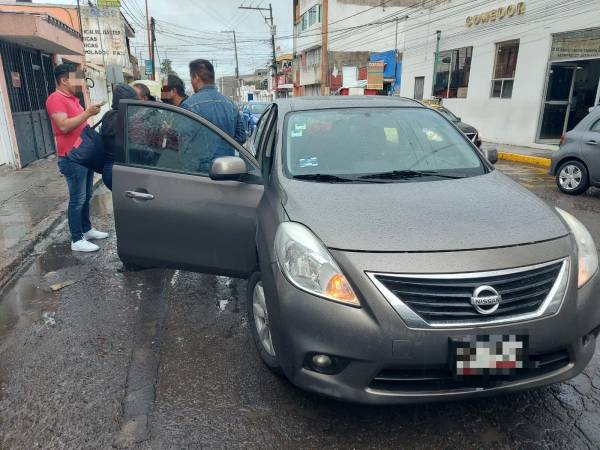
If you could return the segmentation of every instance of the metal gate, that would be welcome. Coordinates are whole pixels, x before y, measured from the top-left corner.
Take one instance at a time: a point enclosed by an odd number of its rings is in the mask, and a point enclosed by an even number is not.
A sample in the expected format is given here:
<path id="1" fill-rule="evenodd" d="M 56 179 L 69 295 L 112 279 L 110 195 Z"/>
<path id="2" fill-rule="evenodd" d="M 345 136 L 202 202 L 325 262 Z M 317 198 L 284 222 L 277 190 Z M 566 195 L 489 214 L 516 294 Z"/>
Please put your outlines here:
<path id="1" fill-rule="evenodd" d="M 55 152 L 55 144 L 50 122 L 45 107 L 46 98 L 55 90 L 55 84 L 53 76 L 53 67 L 50 55 L 4 42 L 0 42 L 0 52 L 3 61 L 4 71 L 15 130 L 21 165 L 23 167 L 32 162 Z"/>

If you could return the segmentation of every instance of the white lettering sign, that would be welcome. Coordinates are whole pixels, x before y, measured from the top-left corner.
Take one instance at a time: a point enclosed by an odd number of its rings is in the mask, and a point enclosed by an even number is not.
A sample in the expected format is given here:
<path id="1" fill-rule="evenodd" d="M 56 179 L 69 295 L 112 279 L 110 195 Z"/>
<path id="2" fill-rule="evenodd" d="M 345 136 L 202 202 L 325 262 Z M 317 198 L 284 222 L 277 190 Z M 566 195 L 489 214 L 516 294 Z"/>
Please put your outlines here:
<path id="1" fill-rule="evenodd" d="M 125 29 L 119 8 L 111 8 L 81 7 L 84 48 L 86 58 L 86 62 L 101 66 L 115 65 L 129 68 L 130 64 L 126 40 Z"/>

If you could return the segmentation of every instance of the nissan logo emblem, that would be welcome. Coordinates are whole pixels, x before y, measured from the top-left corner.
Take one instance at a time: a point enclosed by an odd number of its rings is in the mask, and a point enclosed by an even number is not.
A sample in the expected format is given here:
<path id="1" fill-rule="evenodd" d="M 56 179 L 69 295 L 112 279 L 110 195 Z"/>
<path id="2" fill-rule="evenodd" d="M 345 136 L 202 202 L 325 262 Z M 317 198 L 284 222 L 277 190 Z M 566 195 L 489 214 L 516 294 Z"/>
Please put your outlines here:
<path id="1" fill-rule="evenodd" d="M 497 290 L 490 286 L 484 285 L 475 289 L 471 298 L 471 303 L 477 312 L 484 315 L 488 315 L 494 313 L 499 307 L 501 300 L 501 295 L 497 291 Z"/>

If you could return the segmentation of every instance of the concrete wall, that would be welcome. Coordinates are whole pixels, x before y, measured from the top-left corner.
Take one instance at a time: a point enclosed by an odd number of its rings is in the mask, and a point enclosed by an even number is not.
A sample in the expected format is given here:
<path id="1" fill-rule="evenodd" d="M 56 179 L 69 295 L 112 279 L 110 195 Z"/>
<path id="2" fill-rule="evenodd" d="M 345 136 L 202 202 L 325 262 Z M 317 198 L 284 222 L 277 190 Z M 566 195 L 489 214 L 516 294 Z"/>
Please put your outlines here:
<path id="1" fill-rule="evenodd" d="M 431 95 L 435 47 L 435 30 L 442 30 L 440 49 L 447 50 L 473 45 L 473 53 L 467 99 L 446 99 L 442 102 L 456 114 L 479 129 L 484 139 L 507 144 L 536 146 L 535 142 L 544 92 L 553 33 L 569 31 L 600 26 L 600 2 L 577 2 L 566 11 L 562 0 L 526 0 L 526 12 L 522 15 L 468 27 L 465 18 L 497 8 L 517 3 L 504 0 L 493 3 L 482 1 L 455 0 L 451 4 L 441 6 L 432 10 L 421 10 L 411 15 L 407 22 L 404 48 L 399 49 L 403 52 L 402 82 L 401 95 L 413 98 L 415 77 L 425 76 L 425 99 Z M 513 93 L 510 99 L 490 98 L 492 72 L 494 68 L 496 43 L 519 38 L 520 44 Z"/>

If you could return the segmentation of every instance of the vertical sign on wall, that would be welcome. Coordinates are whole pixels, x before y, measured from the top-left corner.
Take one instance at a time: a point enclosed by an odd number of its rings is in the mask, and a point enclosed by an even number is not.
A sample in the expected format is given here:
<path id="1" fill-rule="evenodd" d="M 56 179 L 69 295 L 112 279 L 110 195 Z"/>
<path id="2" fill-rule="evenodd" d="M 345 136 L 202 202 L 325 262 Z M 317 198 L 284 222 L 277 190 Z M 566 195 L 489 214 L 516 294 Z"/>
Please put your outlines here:
<path id="1" fill-rule="evenodd" d="M 382 61 L 378 61 L 374 62 L 368 62 L 367 83 L 367 89 L 383 90 L 384 75 L 384 71 L 385 63 Z"/>
<path id="2" fill-rule="evenodd" d="M 116 65 L 130 70 L 131 66 L 128 55 L 124 24 L 121 17 L 120 9 L 117 7 L 107 7 L 103 8 L 91 7 L 81 7 L 83 33 L 86 62 L 100 66 Z"/>
<path id="3" fill-rule="evenodd" d="M 145 74 L 148 75 L 152 75 L 154 72 L 153 65 L 153 61 L 151 60 L 145 60 Z"/>

